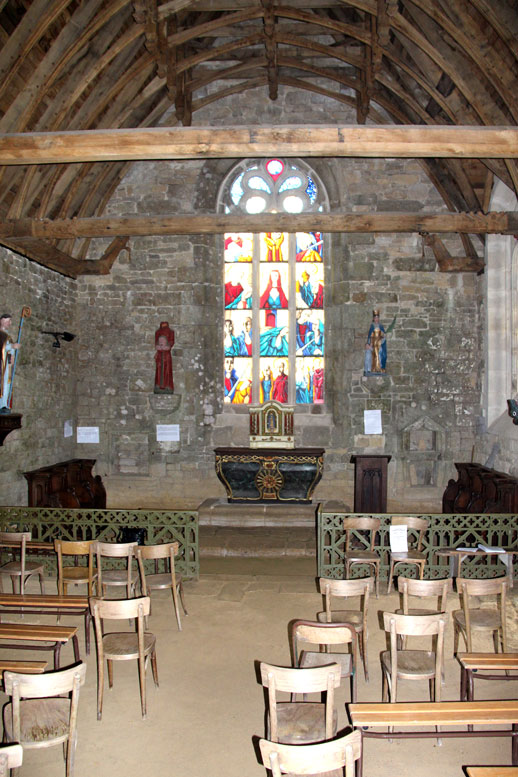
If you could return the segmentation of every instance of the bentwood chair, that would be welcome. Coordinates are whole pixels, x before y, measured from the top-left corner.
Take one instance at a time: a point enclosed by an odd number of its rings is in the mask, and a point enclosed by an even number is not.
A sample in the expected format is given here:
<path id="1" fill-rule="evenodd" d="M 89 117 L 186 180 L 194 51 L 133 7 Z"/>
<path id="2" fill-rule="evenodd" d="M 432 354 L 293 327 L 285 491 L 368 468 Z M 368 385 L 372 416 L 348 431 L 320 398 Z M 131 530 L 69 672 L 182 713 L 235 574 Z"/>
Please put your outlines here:
<path id="1" fill-rule="evenodd" d="M 38 575 L 40 585 L 41 593 L 45 594 L 44 583 L 44 565 L 38 562 L 30 561 L 26 561 L 26 543 L 31 540 L 31 532 L 0 532 L 0 549 L 3 543 L 16 543 L 15 551 L 19 550 L 19 560 L 13 560 L 0 566 L 0 591 L 3 590 L 2 583 L 2 578 L 5 574 L 11 577 L 13 592 L 16 592 L 16 582 L 19 577 L 19 585 L 20 593 L 24 595 L 25 585 L 28 579 L 33 575 Z"/>
<path id="2" fill-rule="evenodd" d="M 21 765 L 23 760 L 23 747 L 19 744 L 13 744 L 9 745 L 0 745 L 0 777 L 9 777 L 12 771 Z"/>
<path id="3" fill-rule="evenodd" d="M 390 649 L 381 653 L 382 681 L 382 701 L 397 702 L 398 680 L 429 680 L 430 701 L 440 701 L 444 651 L 444 634 L 448 619 L 445 613 L 426 615 L 406 615 L 383 612 L 384 630 L 390 634 Z M 435 636 L 435 651 L 401 649 L 398 645 L 398 637 Z"/>
<path id="4" fill-rule="evenodd" d="M 335 707 L 335 690 L 340 684 L 341 669 L 338 664 L 332 663 L 322 667 L 304 668 L 289 668 L 260 663 L 260 671 L 262 686 L 268 689 L 268 698 L 266 736 L 272 741 L 287 744 L 304 745 L 329 740 L 337 734 L 337 713 Z M 292 695 L 318 693 L 325 695 L 325 701 L 278 701 L 277 693 L 287 692 Z"/>
<path id="5" fill-rule="evenodd" d="M 357 700 L 358 637 L 353 624 L 323 623 L 304 620 L 295 620 L 290 625 L 290 639 L 293 657 L 293 663 L 295 667 L 306 668 L 327 665 L 332 662 L 338 663 L 341 669 L 341 679 L 350 678 L 351 686 L 351 700 L 354 704 Z M 351 652 L 330 652 L 330 647 L 345 646 L 351 646 Z M 306 649 L 311 645 L 319 647 L 318 651 Z"/>
<path id="6" fill-rule="evenodd" d="M 414 615 L 414 616 L 446 613 L 447 607 L 447 599 L 453 588 L 453 582 L 451 577 L 433 580 L 431 579 L 423 580 L 398 576 L 398 588 L 402 601 L 402 608 L 396 611 L 397 614 Z M 411 597 L 417 598 L 419 605 L 424 600 L 432 599 L 431 606 L 427 608 L 412 606 L 415 602 L 409 598 Z M 406 637 L 402 637 L 402 643 L 403 649 L 406 644 Z"/>
<path id="7" fill-rule="evenodd" d="M 79 585 L 84 584 L 88 586 L 88 596 L 93 596 L 93 585 L 97 578 L 97 573 L 94 569 L 93 558 L 93 552 L 94 540 L 78 541 L 66 541 L 55 538 L 54 543 L 55 550 L 57 554 L 57 564 L 58 568 L 57 579 L 58 595 L 67 595 L 67 590 L 69 585 Z M 86 564 L 63 564 L 63 556 L 86 557 Z"/>
<path id="8" fill-rule="evenodd" d="M 264 739 L 259 739 L 259 746 L 264 766 L 275 777 L 280 777 L 284 774 L 311 775 L 315 777 L 355 777 L 355 765 L 361 756 L 362 744 L 360 731 L 355 731 L 347 735 L 331 741 L 303 746 L 281 744 Z"/>
<path id="9" fill-rule="evenodd" d="M 105 596 L 109 586 L 126 588 L 126 598 L 130 598 L 135 595 L 135 591 L 138 580 L 138 575 L 137 571 L 133 569 L 134 551 L 138 544 L 137 542 L 117 543 L 112 543 L 97 541 L 93 544 L 93 550 L 96 555 L 97 573 L 98 577 L 97 584 L 97 592 L 99 596 Z M 126 559 L 124 568 L 115 568 L 103 569 L 102 562 L 102 558 L 119 559 Z"/>
<path id="10" fill-rule="evenodd" d="M 161 544 L 137 546 L 135 550 L 140 572 L 141 591 L 143 596 L 148 596 L 148 591 L 171 588 L 173 603 L 178 629 L 182 631 L 178 600 L 180 599 L 184 613 L 188 615 L 184 602 L 182 577 L 175 572 L 175 558 L 179 551 L 179 542 Z M 165 565 L 165 571 L 159 572 L 155 567 L 155 573 L 145 574 L 145 560 L 154 561 L 157 565 L 161 559 Z"/>
<path id="11" fill-rule="evenodd" d="M 426 556 L 423 552 L 424 535 L 428 527 L 428 522 L 426 519 L 413 516 L 393 516 L 391 520 L 391 526 L 404 526 L 417 532 L 417 537 L 413 547 L 408 547 L 407 551 L 394 552 L 390 550 L 390 568 L 389 572 L 387 594 L 391 593 L 392 581 L 397 567 L 401 564 L 416 566 L 419 578 L 423 580 L 426 561 Z"/>
<path id="12" fill-rule="evenodd" d="M 337 580 L 326 578 L 319 578 L 319 589 L 324 598 L 325 611 L 317 613 L 317 621 L 324 623 L 337 623 L 354 625 L 359 641 L 359 650 L 363 662 L 365 678 L 368 683 L 369 679 L 367 649 L 368 636 L 367 625 L 367 619 L 369 596 L 374 586 L 374 577 L 369 577 L 349 580 Z M 336 610 L 332 608 L 333 601 L 337 599 L 359 599 L 359 605 L 356 609 Z"/>
<path id="13" fill-rule="evenodd" d="M 343 523 L 345 534 L 345 550 L 344 554 L 345 572 L 345 578 L 349 578 L 353 567 L 363 565 L 370 567 L 375 579 L 376 598 L 379 598 L 379 581 L 380 557 L 374 549 L 376 535 L 381 523 L 380 519 L 365 517 L 345 517 Z M 354 547 L 352 540 L 354 536 L 361 547 Z"/>
<path id="14" fill-rule="evenodd" d="M 39 748 L 46 748 L 61 744 L 64 748 L 66 764 L 66 777 L 73 777 L 75 752 L 77 739 L 77 717 L 80 686 L 84 685 L 86 672 L 86 664 L 81 662 L 69 668 L 42 674 L 22 674 L 5 671 L 3 677 L 5 693 L 12 698 L 3 708 L 4 740 L 20 743 L 24 749 Z"/>
<path id="15" fill-rule="evenodd" d="M 154 682 L 158 688 L 158 677 L 156 655 L 156 636 L 144 630 L 144 618 L 150 613 L 150 597 L 141 597 L 133 599 L 124 599 L 110 600 L 94 598 L 89 601 L 94 620 L 97 650 L 98 687 L 97 702 L 97 718 L 101 721 L 104 695 L 104 659 L 107 661 L 109 688 L 113 687 L 113 662 L 123 660 L 137 660 L 138 664 L 142 717 L 146 718 L 147 713 L 146 692 L 146 668 L 150 657 Z M 120 631 L 105 633 L 103 627 L 104 619 L 113 620 L 134 619 L 136 623 L 136 630 L 130 632 Z"/>
<path id="16" fill-rule="evenodd" d="M 456 577 L 457 591 L 459 595 L 462 609 L 453 612 L 454 638 L 454 655 L 458 652 L 459 635 L 463 636 L 468 654 L 473 652 L 473 632 L 481 633 L 487 632 L 493 635 L 494 652 L 507 652 L 506 625 L 506 597 L 508 586 L 508 577 L 481 579 L 472 579 Z M 478 606 L 470 606 L 470 597 L 480 597 L 482 596 L 494 596 L 496 600 L 496 607 L 482 607 L 478 601 Z"/>

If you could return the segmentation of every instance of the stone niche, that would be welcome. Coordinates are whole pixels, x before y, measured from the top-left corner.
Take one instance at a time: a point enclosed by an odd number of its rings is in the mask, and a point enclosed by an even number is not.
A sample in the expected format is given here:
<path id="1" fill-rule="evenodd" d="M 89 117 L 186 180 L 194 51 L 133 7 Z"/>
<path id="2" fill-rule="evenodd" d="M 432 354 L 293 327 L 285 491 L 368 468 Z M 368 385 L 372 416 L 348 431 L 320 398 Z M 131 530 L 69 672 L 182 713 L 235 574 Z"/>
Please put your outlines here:
<path id="1" fill-rule="evenodd" d="M 408 487 L 415 489 L 423 489 L 436 488 L 444 482 L 444 455 L 446 448 L 446 431 L 429 416 L 422 416 L 405 426 L 400 433 L 400 460 L 403 470 L 403 478 Z"/>

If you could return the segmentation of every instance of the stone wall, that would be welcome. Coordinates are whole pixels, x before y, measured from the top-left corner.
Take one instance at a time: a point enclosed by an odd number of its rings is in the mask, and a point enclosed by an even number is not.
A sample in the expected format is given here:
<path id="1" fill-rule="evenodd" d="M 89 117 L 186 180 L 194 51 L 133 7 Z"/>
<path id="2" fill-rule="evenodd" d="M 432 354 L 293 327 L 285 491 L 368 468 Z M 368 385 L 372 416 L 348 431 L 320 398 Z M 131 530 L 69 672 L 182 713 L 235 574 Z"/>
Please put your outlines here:
<path id="1" fill-rule="evenodd" d="M 27 505 L 27 484 L 22 472 L 74 457 L 76 449 L 75 436 L 64 438 L 64 422 L 68 420 L 75 424 L 77 357 L 78 340 L 63 344 L 59 349 L 52 347 L 53 336 L 41 334 L 41 330 L 77 332 L 75 316 L 76 282 L 64 277 L 5 249 L 0 248 L 0 275 L 2 282 L 0 297 L 0 313 L 9 312 L 13 317 L 10 333 L 13 339 L 17 339 L 22 306 L 31 307 L 31 316 L 24 319 L 21 343 L 13 387 L 13 411 L 23 414 L 22 428 L 9 434 L 0 450 L 0 505 Z"/>
<path id="2" fill-rule="evenodd" d="M 481 345 L 478 320 L 479 280 L 474 274 L 437 274 L 434 256 L 417 235 L 330 235 L 326 271 L 326 404 L 322 407 L 296 409 L 296 436 L 298 445 L 324 445 L 327 451 L 324 477 L 315 495 L 317 499 L 340 498 L 352 506 L 352 453 L 389 453 L 389 509 L 439 510 L 445 482 L 453 473 L 453 461 L 470 456 L 480 407 Z M 80 328 L 78 422 L 101 427 L 100 446 L 83 446 L 84 454 L 98 459 L 98 470 L 105 480 L 110 505 L 142 507 L 198 504 L 204 498 L 225 496 L 214 472 L 214 446 L 248 444 L 248 408 L 223 408 L 221 383 L 222 325 L 222 237 L 187 236 L 131 239 L 129 253 L 117 261 L 109 277 L 89 277 L 78 281 L 78 320 Z M 346 159 L 342 160 L 309 160 L 327 187 L 331 208 L 364 212 L 372 210 L 438 210 L 446 208 L 420 166 L 415 160 Z M 107 212 L 115 215 L 214 212 L 219 185 L 236 160 L 136 163 L 113 195 Z M 263 90 L 255 90 L 244 107 L 242 96 L 229 97 L 196 114 L 196 124 L 288 123 L 354 122 L 354 116 L 323 97 L 281 88 L 277 103 L 269 103 Z M 166 319 L 177 335 L 173 352 L 175 396 L 167 397 L 153 395 L 154 330 Z M 363 377 L 364 346 L 374 307 L 379 307 L 385 327 L 396 319 L 388 340 L 388 368 L 386 377 Z M 363 435 L 363 410 L 380 408 L 384 434 L 375 437 Z M 180 424 L 180 442 L 157 443 L 155 429 L 161 423 Z M 447 240 L 451 253 L 463 253 L 459 240 Z"/>
<path id="3" fill-rule="evenodd" d="M 195 506 L 208 497 L 225 497 L 214 471 L 214 446 L 248 443 L 248 408 L 222 406 L 222 236 L 193 236 L 132 238 L 128 251 L 122 252 L 109 276 L 86 276 L 74 282 L 4 250 L 1 254 L 5 305 L 12 310 L 16 330 L 22 305 L 29 304 L 34 312 L 26 326 L 15 388 L 15 409 L 24 414 L 23 429 L 10 435 L 1 450 L 0 501 L 4 504 L 26 503 L 24 471 L 75 456 L 94 457 L 107 489 L 110 507 Z M 353 454 L 384 453 L 393 456 L 389 466 L 389 510 L 439 511 L 444 484 L 454 474 L 453 461 L 470 459 L 480 420 L 481 383 L 484 365 L 480 318 L 483 289 L 476 274 L 438 274 L 433 255 L 417 235 L 347 234 L 327 236 L 326 277 L 326 404 L 296 410 L 296 444 L 326 447 L 325 474 L 315 494 L 316 500 L 341 499 L 353 507 Z M 332 211 L 439 210 L 446 208 L 417 161 L 364 159 L 308 160 L 326 186 Z M 121 216 L 215 211 L 219 185 L 237 160 L 134 163 L 112 197 L 105 213 Z M 281 86 L 277 102 L 269 103 L 264 88 L 223 99 L 195 115 L 197 125 L 356 122 L 352 110 L 321 97 Z M 154 332 L 161 321 L 168 321 L 176 336 L 173 358 L 175 395 L 154 395 Z M 374 307 L 381 309 L 382 324 L 395 324 L 388 337 L 387 375 L 380 377 L 363 377 L 364 344 Z M 63 438 L 63 422 L 100 427 L 100 445 L 77 445 L 74 438 Z M 382 410 L 383 434 L 364 435 L 363 410 Z M 76 332 L 77 339 L 54 350 L 49 337 L 38 334 L 41 329 Z M 179 424 L 180 442 L 156 442 L 156 424 Z M 107 241 L 93 241 L 88 259 L 98 258 Z M 461 242 L 453 237 L 446 241 L 451 254 L 462 254 Z"/>

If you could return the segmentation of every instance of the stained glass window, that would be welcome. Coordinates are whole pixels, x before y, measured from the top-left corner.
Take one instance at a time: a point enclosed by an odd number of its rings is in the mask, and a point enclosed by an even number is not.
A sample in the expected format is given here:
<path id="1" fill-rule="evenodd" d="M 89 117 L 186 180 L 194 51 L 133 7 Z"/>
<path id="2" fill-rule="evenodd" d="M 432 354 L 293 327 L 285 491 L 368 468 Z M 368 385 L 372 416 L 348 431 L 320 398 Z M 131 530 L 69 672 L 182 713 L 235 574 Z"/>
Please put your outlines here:
<path id="1" fill-rule="evenodd" d="M 321 232 L 301 232 L 227 233 L 224 237 L 224 397 L 228 404 L 258 404 L 273 398 L 282 403 L 306 405 L 324 403 L 325 346 L 324 279 L 324 238 Z M 243 210 L 248 213 L 282 210 L 291 213 L 306 211 L 322 211 L 318 183 L 308 170 L 292 160 L 273 159 L 242 163 L 227 179 L 224 189 L 226 196 L 226 211 Z"/>

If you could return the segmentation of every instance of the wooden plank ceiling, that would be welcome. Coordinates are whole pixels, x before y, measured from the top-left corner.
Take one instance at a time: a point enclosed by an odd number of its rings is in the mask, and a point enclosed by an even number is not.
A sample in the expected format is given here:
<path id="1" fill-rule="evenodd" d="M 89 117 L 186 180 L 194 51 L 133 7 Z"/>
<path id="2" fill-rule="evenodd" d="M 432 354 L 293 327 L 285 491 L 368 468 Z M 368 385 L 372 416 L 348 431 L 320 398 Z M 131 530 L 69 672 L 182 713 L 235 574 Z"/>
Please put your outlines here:
<path id="1" fill-rule="evenodd" d="M 0 131 L 5 146 L 13 133 L 42 133 L 190 126 L 197 110 L 228 95 L 262 87 L 273 101 L 284 84 L 320 94 L 356 111 L 357 124 L 397 125 L 517 127 L 518 19 L 513 0 L 293 0 L 277 3 L 267 0 L 0 0 Z M 130 164 L 124 155 L 106 162 L 80 155 L 65 164 L 0 164 L 0 221 L 8 225 L 0 235 L 0 243 L 69 276 L 108 272 L 119 251 L 128 243 L 120 222 L 111 246 L 99 263 L 85 260 L 94 231 L 37 229 L 39 222 L 101 219 L 112 193 Z M 487 214 L 490 192 L 496 175 L 518 194 L 517 154 L 504 158 L 494 148 L 491 157 L 465 158 L 465 154 L 421 158 L 421 163 L 440 193 L 452 218 L 450 228 L 467 229 L 475 220 L 454 220 L 455 214 Z M 473 232 L 460 232 L 466 255 L 456 268 L 437 235 L 428 236 L 442 269 L 480 269 L 481 221 Z M 141 227 L 147 235 L 153 220 Z M 506 232 L 515 224 L 506 220 Z"/>

